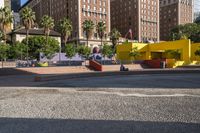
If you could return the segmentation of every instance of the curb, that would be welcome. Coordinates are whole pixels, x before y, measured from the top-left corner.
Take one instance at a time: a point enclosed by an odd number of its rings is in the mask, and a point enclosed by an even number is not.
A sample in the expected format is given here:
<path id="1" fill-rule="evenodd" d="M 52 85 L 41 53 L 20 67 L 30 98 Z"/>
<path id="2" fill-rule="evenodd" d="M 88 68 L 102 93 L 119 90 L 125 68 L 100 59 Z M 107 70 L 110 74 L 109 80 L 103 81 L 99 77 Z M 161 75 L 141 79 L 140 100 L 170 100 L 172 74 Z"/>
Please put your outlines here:
<path id="1" fill-rule="evenodd" d="M 145 70 L 139 70 L 124 72 L 117 71 L 109 72 L 93 72 L 85 73 L 71 74 L 67 74 L 49 75 L 43 75 L 35 76 L 34 79 L 35 82 L 54 81 L 57 80 L 69 79 L 82 78 L 101 77 L 110 76 L 114 76 L 123 75 L 121 76 L 128 75 L 135 75 L 152 74 L 185 74 L 187 73 L 200 74 L 200 69 L 147 69 Z"/>

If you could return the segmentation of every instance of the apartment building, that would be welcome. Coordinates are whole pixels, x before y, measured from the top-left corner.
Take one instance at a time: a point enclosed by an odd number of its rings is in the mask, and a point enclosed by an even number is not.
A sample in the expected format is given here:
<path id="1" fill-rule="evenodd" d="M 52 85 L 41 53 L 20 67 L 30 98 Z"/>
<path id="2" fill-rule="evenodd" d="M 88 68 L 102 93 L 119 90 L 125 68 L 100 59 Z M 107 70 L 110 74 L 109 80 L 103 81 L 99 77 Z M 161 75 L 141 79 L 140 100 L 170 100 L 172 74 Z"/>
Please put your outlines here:
<path id="1" fill-rule="evenodd" d="M 72 22 L 73 27 L 73 31 L 71 36 L 68 41 L 75 41 L 82 44 L 86 44 L 86 37 L 84 31 L 83 33 L 82 24 L 86 19 L 88 20 L 92 20 L 96 25 L 99 21 L 103 21 L 106 23 L 107 29 L 106 33 L 108 34 L 110 31 L 110 0 L 30 0 L 20 9 L 22 9 L 27 6 L 33 9 L 34 12 L 36 12 L 36 17 L 37 23 L 39 23 L 43 15 L 48 15 L 52 17 L 55 21 L 56 25 L 58 24 L 59 20 L 63 19 L 65 17 L 69 18 Z M 99 39 L 96 31 L 94 29 L 94 33 L 92 37 L 89 41 L 89 45 L 92 47 L 95 47 L 100 45 L 100 39 Z M 108 40 L 108 38 L 106 34 L 104 40 L 104 41 Z"/>
<path id="2" fill-rule="evenodd" d="M 157 42 L 160 40 L 159 35 L 159 8 L 159 0 L 111 0 L 111 29 L 115 28 L 119 30 L 123 37 L 125 37 L 125 36 L 130 39 L 138 40 L 140 42 L 145 42 L 152 41 Z M 128 31 L 129 32 L 131 31 L 132 33 L 132 37 L 128 36 L 126 36 Z"/>
<path id="3" fill-rule="evenodd" d="M 160 0 L 160 38 L 165 41 L 169 40 L 169 36 L 172 28 L 173 28 L 178 25 L 182 24 L 191 23 L 193 22 L 193 0 Z"/>
<path id="4" fill-rule="evenodd" d="M 21 6 L 21 0 L 11 0 L 11 8 L 13 12 L 18 12 Z"/>
<path id="5" fill-rule="evenodd" d="M 11 0 L 4 0 L 4 6 L 9 7 L 11 10 Z"/>

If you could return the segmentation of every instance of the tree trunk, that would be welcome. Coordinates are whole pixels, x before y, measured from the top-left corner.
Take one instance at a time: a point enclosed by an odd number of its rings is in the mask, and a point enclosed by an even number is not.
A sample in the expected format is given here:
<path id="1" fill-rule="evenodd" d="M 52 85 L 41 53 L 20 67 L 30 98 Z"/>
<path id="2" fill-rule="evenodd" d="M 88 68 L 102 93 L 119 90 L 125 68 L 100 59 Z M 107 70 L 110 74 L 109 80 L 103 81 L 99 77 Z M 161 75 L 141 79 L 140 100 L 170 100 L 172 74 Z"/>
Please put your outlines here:
<path id="1" fill-rule="evenodd" d="M 46 45 L 48 45 L 48 35 L 46 35 Z"/>
<path id="2" fill-rule="evenodd" d="M 89 42 L 89 38 L 87 36 L 87 47 L 89 47 L 88 40 Z"/>
<path id="3" fill-rule="evenodd" d="M 71 57 L 69 61 L 69 66 L 71 66 Z"/>
<path id="4" fill-rule="evenodd" d="M 103 38 L 101 36 L 101 46 L 103 46 Z"/>
<path id="5" fill-rule="evenodd" d="M 20 52 L 21 56 L 21 61 L 22 59 L 22 47 Z"/>
<path id="6" fill-rule="evenodd" d="M 48 29 L 46 29 L 46 45 L 48 45 L 48 39 L 50 32 L 50 30 Z"/>
<path id="7" fill-rule="evenodd" d="M 3 62 L 1 58 L 1 68 L 3 68 Z"/>
<path id="8" fill-rule="evenodd" d="M 29 55 L 28 50 L 28 46 L 29 38 L 28 40 L 29 35 L 29 31 L 30 30 L 26 29 L 26 44 L 27 46 L 26 53 L 27 51 L 26 55 L 27 53 L 26 58 L 28 62 L 28 57 Z"/>
<path id="9" fill-rule="evenodd" d="M 66 47 L 67 40 L 67 36 L 65 36 L 64 40 L 64 44 Z"/>
<path id="10" fill-rule="evenodd" d="M 6 44 L 6 39 L 7 39 L 6 35 L 5 26 L 6 25 L 2 24 L 3 36 L 3 38 Z"/>

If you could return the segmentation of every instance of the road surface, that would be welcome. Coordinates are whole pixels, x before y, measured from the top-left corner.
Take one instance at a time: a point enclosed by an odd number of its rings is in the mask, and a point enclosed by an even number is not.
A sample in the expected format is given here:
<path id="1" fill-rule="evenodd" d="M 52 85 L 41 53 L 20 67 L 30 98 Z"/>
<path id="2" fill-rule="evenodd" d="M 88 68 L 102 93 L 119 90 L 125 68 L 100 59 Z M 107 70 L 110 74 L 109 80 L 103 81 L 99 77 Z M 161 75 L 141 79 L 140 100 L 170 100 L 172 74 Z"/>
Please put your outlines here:
<path id="1" fill-rule="evenodd" d="M 200 133 L 200 82 L 199 84 L 200 74 L 157 74 L 155 75 L 145 75 L 123 76 L 73 79 L 53 81 L 49 82 L 42 82 L 36 83 L 32 81 L 30 76 L 21 77 L 15 80 L 15 76 L 5 78 L 0 80 L 0 133 L 74 133 L 162 133 Z"/>

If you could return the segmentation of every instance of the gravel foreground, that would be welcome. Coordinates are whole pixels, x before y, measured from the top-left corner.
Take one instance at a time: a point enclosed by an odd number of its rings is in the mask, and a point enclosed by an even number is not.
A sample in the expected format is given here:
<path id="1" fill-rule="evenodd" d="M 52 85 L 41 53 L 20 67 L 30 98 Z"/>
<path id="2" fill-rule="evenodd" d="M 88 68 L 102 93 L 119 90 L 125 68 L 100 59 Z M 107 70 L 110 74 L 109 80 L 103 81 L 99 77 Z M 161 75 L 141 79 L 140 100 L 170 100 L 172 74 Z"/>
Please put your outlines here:
<path id="1" fill-rule="evenodd" d="M 34 88 L 19 88 L 0 88 L 0 133 L 162 133 L 200 133 L 200 89 L 181 90 L 177 89 L 154 90 L 148 89 L 149 90 L 137 89 L 117 90 L 113 89 L 101 88 L 94 90 L 83 88 L 67 88 L 63 89 L 55 88 L 42 88 L 38 89 Z"/>

